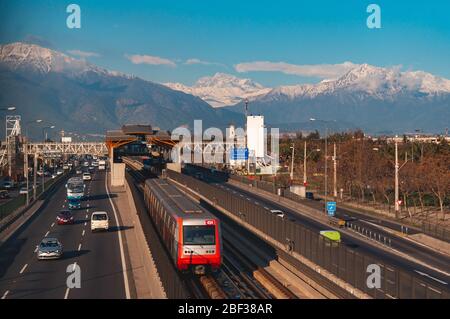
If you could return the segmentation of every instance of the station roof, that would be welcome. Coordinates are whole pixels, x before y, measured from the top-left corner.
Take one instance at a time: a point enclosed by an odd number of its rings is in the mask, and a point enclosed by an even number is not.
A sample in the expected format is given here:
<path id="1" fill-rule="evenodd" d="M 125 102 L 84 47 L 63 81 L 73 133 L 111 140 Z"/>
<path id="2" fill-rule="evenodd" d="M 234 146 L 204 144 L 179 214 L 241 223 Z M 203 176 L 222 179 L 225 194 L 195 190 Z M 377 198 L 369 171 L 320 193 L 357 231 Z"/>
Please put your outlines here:
<path id="1" fill-rule="evenodd" d="M 170 132 L 165 130 L 153 129 L 151 125 L 132 124 L 130 125 L 123 125 L 121 129 L 117 130 L 111 130 L 107 131 L 106 136 L 106 142 L 108 149 L 119 147 L 126 144 L 136 141 L 140 140 L 144 141 L 161 146 L 171 148 L 177 143 L 171 139 Z"/>

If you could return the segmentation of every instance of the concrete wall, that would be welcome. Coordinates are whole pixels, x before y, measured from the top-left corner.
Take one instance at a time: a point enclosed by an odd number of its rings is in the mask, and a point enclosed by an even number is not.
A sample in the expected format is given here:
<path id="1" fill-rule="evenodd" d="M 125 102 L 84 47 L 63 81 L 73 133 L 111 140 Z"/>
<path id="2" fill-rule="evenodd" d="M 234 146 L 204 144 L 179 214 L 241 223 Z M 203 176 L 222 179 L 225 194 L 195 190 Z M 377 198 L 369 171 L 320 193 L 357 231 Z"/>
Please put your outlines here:
<path id="1" fill-rule="evenodd" d="M 111 186 L 124 186 L 125 184 L 125 164 L 123 163 L 112 163 L 111 170 Z"/>
<path id="2" fill-rule="evenodd" d="M 166 166 L 168 170 L 171 170 L 181 173 L 181 164 L 179 163 L 167 163 Z"/>

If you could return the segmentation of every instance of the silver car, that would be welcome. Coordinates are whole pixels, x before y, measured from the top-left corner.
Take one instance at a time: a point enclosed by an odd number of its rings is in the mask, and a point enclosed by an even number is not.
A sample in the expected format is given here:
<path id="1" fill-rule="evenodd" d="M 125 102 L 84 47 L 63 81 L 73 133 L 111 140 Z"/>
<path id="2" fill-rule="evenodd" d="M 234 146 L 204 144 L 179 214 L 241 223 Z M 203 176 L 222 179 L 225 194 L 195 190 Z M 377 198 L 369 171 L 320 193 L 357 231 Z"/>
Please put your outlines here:
<path id="1" fill-rule="evenodd" d="M 55 238 L 45 237 L 37 247 L 38 248 L 37 253 L 37 257 L 39 260 L 48 259 L 58 259 L 62 256 L 63 252 L 63 247 L 59 240 Z"/>

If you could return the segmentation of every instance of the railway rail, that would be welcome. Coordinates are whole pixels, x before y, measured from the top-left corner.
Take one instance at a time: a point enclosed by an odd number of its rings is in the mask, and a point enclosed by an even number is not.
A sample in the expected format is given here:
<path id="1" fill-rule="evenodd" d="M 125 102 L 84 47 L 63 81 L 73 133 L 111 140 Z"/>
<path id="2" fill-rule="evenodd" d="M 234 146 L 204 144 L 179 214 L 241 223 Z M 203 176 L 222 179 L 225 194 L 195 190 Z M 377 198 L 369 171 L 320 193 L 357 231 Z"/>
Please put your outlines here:
<path id="1" fill-rule="evenodd" d="M 229 239 L 224 234 L 223 239 L 223 263 L 221 269 L 208 275 L 196 276 L 184 276 L 186 285 L 190 291 L 193 298 L 204 299 L 204 298 L 219 299 L 272 299 L 276 298 L 289 299 L 297 299 L 296 295 L 286 287 L 267 271 L 253 262 L 248 256 L 239 251 Z M 147 178 L 156 177 L 154 174 L 143 170 L 143 164 L 136 160 L 128 158 L 123 158 L 123 162 L 131 169 L 128 171 L 140 186 L 140 190 L 144 190 L 142 186 Z"/>

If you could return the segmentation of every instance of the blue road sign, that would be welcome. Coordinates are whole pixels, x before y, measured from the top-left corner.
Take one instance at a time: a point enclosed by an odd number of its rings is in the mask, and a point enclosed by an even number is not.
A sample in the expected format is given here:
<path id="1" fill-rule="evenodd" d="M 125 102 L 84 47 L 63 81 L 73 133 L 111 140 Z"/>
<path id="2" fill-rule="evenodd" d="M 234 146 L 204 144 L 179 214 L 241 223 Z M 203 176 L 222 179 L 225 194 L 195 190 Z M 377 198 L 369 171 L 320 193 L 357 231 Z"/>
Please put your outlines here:
<path id="1" fill-rule="evenodd" d="M 336 211 L 336 202 L 327 202 L 327 211 L 329 216 L 334 216 Z"/>
<path id="2" fill-rule="evenodd" d="M 248 148 L 235 148 L 231 149 L 231 159 L 234 160 L 247 160 L 249 156 L 249 152 Z"/>

